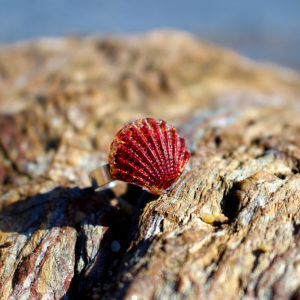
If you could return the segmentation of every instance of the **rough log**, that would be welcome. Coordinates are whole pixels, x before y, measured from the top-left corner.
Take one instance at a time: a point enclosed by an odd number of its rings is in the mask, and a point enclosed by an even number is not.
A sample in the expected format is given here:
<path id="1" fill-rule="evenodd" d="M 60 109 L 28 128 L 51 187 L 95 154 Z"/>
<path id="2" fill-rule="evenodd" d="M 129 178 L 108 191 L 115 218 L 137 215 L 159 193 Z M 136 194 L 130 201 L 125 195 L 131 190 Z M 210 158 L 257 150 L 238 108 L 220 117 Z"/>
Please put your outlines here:
<path id="1" fill-rule="evenodd" d="M 139 37 L 44 39 L 0 48 L 0 299 L 281 299 L 300 299 L 300 76 L 291 70 L 252 62 L 230 51 L 203 42 L 185 33 L 171 32 L 155 32 Z M 170 194 L 156 198 L 137 187 L 119 183 L 116 187 L 97 192 L 88 187 L 87 175 L 89 171 L 106 160 L 110 143 L 116 131 L 128 121 L 147 116 L 161 118 L 175 124 L 186 138 L 192 154 L 188 167 Z"/>

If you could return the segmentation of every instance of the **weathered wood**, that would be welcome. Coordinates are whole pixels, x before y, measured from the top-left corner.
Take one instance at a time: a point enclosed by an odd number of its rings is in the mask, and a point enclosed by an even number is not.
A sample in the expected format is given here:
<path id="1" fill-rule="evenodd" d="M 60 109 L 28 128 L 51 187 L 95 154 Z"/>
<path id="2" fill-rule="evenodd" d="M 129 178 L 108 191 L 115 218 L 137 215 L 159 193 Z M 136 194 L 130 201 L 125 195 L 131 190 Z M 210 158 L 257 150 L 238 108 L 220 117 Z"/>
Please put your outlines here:
<path id="1" fill-rule="evenodd" d="M 300 119 L 300 77 L 290 70 L 255 64 L 231 52 L 196 40 L 187 34 L 170 32 L 157 32 L 146 36 L 121 38 L 96 38 L 40 40 L 25 44 L 3 47 L 0 51 L 0 180 L 1 184 L 0 215 L 0 299 L 72 299 L 76 298 L 137 299 L 298 299 L 300 295 Z M 152 116 L 164 119 L 175 124 L 187 139 L 192 155 L 188 168 L 169 195 L 154 197 L 138 188 L 122 184 L 102 192 L 95 192 L 87 186 L 87 173 L 97 165 L 105 162 L 110 143 L 115 133 L 125 122 L 145 116 Z"/>

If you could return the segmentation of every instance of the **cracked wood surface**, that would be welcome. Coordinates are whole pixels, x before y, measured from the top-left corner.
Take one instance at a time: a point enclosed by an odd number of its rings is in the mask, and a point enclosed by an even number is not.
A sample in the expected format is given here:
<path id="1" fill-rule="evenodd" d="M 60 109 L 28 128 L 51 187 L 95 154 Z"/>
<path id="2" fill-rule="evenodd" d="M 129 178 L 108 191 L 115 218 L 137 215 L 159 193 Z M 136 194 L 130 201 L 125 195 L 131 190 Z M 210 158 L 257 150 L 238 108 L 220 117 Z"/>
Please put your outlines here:
<path id="1" fill-rule="evenodd" d="M 229 51 L 202 42 L 187 34 L 174 32 L 156 32 L 138 37 L 44 39 L 0 48 L 0 281 L 0 299 L 11 299 L 159 299 L 300 299 L 300 101 L 300 76 L 286 69 L 256 64 Z M 111 189 L 96 192 L 88 187 L 87 175 L 89 171 L 106 160 L 111 140 L 121 126 L 131 120 L 148 116 L 161 118 L 176 125 L 187 140 L 192 156 L 186 170 L 169 195 L 154 197 L 138 188 L 121 183 Z"/>

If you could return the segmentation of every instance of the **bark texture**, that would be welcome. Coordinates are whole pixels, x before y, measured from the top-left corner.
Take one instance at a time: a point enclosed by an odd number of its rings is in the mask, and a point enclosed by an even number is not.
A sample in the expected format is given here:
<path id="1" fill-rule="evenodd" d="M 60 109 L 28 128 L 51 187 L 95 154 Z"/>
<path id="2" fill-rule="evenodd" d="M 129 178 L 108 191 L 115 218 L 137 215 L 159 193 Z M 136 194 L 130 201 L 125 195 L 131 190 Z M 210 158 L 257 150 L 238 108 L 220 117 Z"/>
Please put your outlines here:
<path id="1" fill-rule="evenodd" d="M 27 43 L 0 47 L 0 299 L 223 299 L 300 299 L 300 76 L 289 70 L 265 64 L 257 64 L 224 49 L 202 42 L 187 34 L 175 32 L 156 32 L 137 37 L 43 39 Z M 176 125 L 187 140 L 192 156 L 185 172 L 178 181 L 170 194 L 156 198 L 137 187 L 120 183 L 113 188 L 97 192 L 88 187 L 87 173 L 106 160 L 110 143 L 118 129 L 131 120 L 149 116 L 163 119 Z"/>

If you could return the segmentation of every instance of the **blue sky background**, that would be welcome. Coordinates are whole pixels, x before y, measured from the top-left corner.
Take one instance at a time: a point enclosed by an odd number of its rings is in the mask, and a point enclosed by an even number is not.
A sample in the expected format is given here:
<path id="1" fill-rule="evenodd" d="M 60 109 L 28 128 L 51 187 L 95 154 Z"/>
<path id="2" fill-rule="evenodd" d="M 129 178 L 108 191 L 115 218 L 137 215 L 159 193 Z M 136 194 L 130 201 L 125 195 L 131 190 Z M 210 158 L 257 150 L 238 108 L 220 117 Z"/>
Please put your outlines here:
<path id="1" fill-rule="evenodd" d="M 110 33 L 139 33 L 163 27 L 186 30 L 223 45 L 231 47 L 242 53 L 259 60 L 272 60 L 285 65 L 300 69 L 300 0 L 275 1 L 271 0 L 212 0 L 208 1 L 196 0 L 94 0 L 0 0 L 0 42 L 10 42 L 44 36 L 58 36 L 68 34 Z"/>

